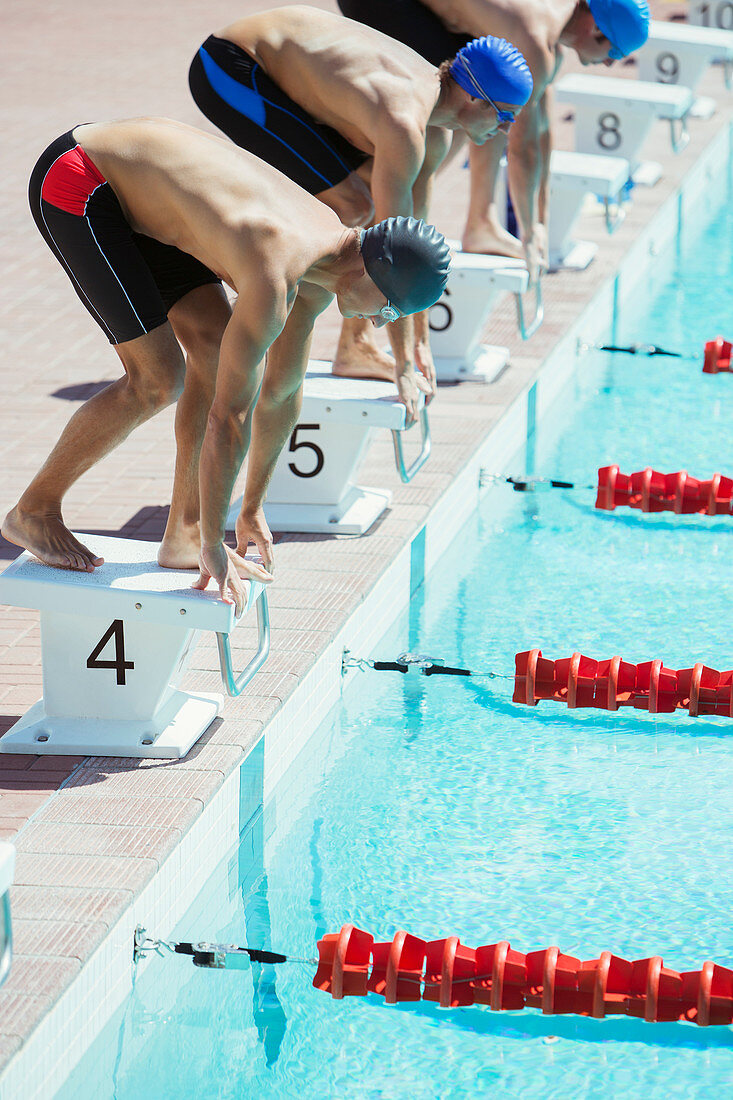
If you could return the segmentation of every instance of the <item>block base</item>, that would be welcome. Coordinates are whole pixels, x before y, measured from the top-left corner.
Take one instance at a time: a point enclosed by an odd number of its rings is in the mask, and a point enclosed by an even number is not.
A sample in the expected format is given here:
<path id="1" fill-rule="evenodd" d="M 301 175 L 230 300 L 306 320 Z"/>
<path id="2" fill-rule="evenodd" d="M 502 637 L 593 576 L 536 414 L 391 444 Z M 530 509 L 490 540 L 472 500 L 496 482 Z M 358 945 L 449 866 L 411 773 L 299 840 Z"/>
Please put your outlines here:
<path id="1" fill-rule="evenodd" d="M 152 719 L 118 720 L 93 718 L 63 718 L 46 715 L 43 698 L 34 704 L 23 717 L 0 738 L 0 753 L 23 754 L 178 759 L 186 754 L 220 712 L 223 696 L 208 693 L 192 694 L 176 690 Z"/>
<path id="2" fill-rule="evenodd" d="M 468 381 L 486 384 L 493 382 L 509 362 L 509 348 L 495 345 L 481 345 L 473 355 L 467 358 L 435 356 L 434 360 L 438 382 L 453 382 Z"/>
<path id="3" fill-rule="evenodd" d="M 550 253 L 549 262 L 550 271 L 567 270 L 585 270 L 593 260 L 598 250 L 598 243 L 587 241 L 574 241 L 565 255 L 561 257 L 559 253 Z"/>
<path id="4" fill-rule="evenodd" d="M 357 486 L 352 486 L 339 503 L 334 505 L 306 503 L 285 503 L 265 504 L 265 516 L 272 532 L 322 533 L 363 535 L 391 503 L 392 495 L 390 491 Z"/>

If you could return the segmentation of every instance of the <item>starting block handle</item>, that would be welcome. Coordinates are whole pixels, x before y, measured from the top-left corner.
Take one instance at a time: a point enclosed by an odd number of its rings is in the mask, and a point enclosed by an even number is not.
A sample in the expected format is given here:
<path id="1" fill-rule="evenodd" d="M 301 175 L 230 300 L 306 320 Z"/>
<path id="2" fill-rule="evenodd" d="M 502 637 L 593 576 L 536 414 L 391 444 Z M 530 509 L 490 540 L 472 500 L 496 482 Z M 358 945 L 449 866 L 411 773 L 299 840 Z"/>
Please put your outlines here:
<path id="1" fill-rule="evenodd" d="M 678 120 L 669 118 L 671 141 L 673 153 L 678 154 L 684 150 L 689 143 L 690 137 L 688 127 L 688 114 L 686 113 Z"/>
<path id="2" fill-rule="evenodd" d="M 392 434 L 396 466 L 402 482 L 409 483 L 425 463 L 431 452 L 431 436 L 427 410 L 424 405 L 420 412 L 419 418 L 422 444 L 420 453 L 410 466 L 406 467 L 403 449 L 402 436 L 404 432 L 397 430 L 392 430 Z"/>
<path id="3" fill-rule="evenodd" d="M 0 942 L 2 946 L 2 953 L 0 957 L 0 987 L 4 982 L 10 970 L 12 958 L 12 930 L 9 889 L 2 897 L 0 904 Z"/>
<path id="4" fill-rule="evenodd" d="M 531 323 L 527 326 L 525 320 L 523 300 L 521 293 L 516 292 L 515 297 L 518 325 L 522 340 L 526 340 L 530 339 L 542 324 L 544 317 L 544 310 L 542 294 L 542 275 L 537 278 L 536 288 L 535 315 Z"/>
<path id="5" fill-rule="evenodd" d="M 621 200 L 620 195 L 617 199 L 615 213 L 611 210 L 611 201 L 607 196 L 604 200 L 605 218 L 606 229 L 609 235 L 613 235 L 625 220 L 626 212 Z"/>
<path id="6" fill-rule="evenodd" d="M 233 669 L 230 637 L 228 633 L 217 632 L 217 640 L 222 681 L 229 696 L 237 698 L 261 667 L 269 654 L 270 642 L 270 630 L 269 609 L 266 593 L 263 589 L 257 600 L 258 642 L 258 650 L 237 679 Z"/>

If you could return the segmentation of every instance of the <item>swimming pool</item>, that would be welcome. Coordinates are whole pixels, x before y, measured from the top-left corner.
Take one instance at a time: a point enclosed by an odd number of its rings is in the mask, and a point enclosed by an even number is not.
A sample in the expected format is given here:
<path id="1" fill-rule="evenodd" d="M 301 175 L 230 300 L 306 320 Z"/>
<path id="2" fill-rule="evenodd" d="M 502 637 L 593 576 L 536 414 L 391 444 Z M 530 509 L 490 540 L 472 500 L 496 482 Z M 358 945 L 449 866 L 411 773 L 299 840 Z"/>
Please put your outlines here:
<path id="1" fill-rule="evenodd" d="M 349 920 L 385 939 L 400 926 L 427 938 L 455 933 L 471 946 L 506 938 L 523 951 L 554 944 L 588 959 L 609 948 L 631 959 L 657 952 L 678 969 L 733 958 L 729 921 L 733 884 L 725 879 L 733 837 L 732 725 L 721 720 L 576 710 L 546 702 L 533 710 L 510 704 L 511 681 L 478 682 L 352 673 L 343 700 L 261 808 L 259 753 L 242 769 L 241 845 L 222 862 L 172 938 L 242 942 L 311 957 L 318 937 Z M 542 1016 L 533 1010 L 502 1015 L 477 1007 L 445 1012 L 428 1003 L 390 1007 L 374 996 L 336 1002 L 311 987 L 312 968 L 297 965 L 249 972 L 195 970 L 185 958 L 148 960 L 122 1013 L 112 1020 L 60 1093 L 59 1097 L 408 1096 L 702 1096 L 733 1081 L 733 1043 L 730 1030 Z M 700 659 L 718 668 L 731 666 L 730 519 L 596 512 L 591 491 L 518 494 L 499 484 L 490 491 L 444 564 L 428 576 L 406 615 L 369 656 L 391 658 L 407 647 L 471 668 L 511 673 L 514 652 L 540 645 L 548 656 L 621 654 L 632 662 L 659 656 L 676 668 Z M 591 484 L 597 466 L 616 461 L 626 473 L 647 465 L 704 476 L 733 469 L 730 378 L 702 376 L 699 362 L 586 354 L 573 381 L 505 472 L 541 474 Z M 733 330 L 731 240 L 733 219 L 728 205 L 699 239 L 682 241 L 669 260 L 670 279 L 648 304 L 624 312 L 614 337 L 700 352 L 704 339 Z"/>

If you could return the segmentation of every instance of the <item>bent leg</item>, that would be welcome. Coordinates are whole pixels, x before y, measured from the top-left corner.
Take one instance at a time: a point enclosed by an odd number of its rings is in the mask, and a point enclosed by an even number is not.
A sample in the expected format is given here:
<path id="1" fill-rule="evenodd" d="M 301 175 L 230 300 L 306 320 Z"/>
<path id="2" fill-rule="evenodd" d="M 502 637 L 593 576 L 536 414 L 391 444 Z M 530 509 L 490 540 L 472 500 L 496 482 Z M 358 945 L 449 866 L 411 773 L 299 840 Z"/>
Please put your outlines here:
<path id="1" fill-rule="evenodd" d="M 493 254 L 523 259 L 524 254 L 521 242 L 504 228 L 496 203 L 495 195 L 501 158 L 504 153 L 506 143 L 501 141 L 498 136 L 481 147 L 472 145 L 469 152 L 470 172 L 470 198 L 468 216 L 461 247 L 467 252 Z"/>
<path id="2" fill-rule="evenodd" d="M 364 179 L 362 171 L 358 170 L 353 172 L 339 183 L 330 188 L 317 193 L 315 197 L 334 210 L 343 224 L 349 227 L 366 226 L 371 222 L 374 214 L 374 208 L 370 188 Z"/>
<path id="3" fill-rule="evenodd" d="M 2 524 L 2 534 L 9 541 L 29 550 L 47 565 L 90 572 L 101 560 L 75 538 L 63 522 L 61 511 L 63 497 L 78 478 L 122 442 L 134 428 L 177 399 L 182 389 L 184 373 L 183 358 L 170 325 L 165 324 L 142 336 L 115 346 L 125 370 L 125 375 L 88 400 L 72 417 L 45 463 Z"/>
<path id="4" fill-rule="evenodd" d="M 161 566 L 180 569 L 197 568 L 200 554 L 200 522 L 199 459 L 209 413 L 215 390 L 221 340 L 231 315 L 231 308 L 221 284 L 210 284 L 192 290 L 169 310 L 169 319 L 174 331 L 186 354 L 185 384 L 176 409 L 175 429 L 177 452 L 170 513 L 157 559 Z"/>

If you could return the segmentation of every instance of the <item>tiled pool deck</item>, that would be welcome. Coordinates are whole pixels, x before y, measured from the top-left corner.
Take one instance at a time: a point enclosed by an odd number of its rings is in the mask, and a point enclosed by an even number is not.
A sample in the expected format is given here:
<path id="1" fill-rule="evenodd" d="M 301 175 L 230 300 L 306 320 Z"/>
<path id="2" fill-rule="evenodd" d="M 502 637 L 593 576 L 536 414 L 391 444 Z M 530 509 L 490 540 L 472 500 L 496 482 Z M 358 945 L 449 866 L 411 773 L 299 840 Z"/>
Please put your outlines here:
<path id="1" fill-rule="evenodd" d="M 691 144 L 678 158 L 670 152 L 667 125 L 657 123 L 645 152 L 664 165 L 664 177 L 654 189 L 637 189 L 625 223 L 613 237 L 607 237 L 601 217 L 583 218 L 580 236 L 600 242 L 599 254 L 587 272 L 554 274 L 545 281 L 546 321 L 532 341 L 520 342 L 511 309 L 489 327 L 490 341 L 511 347 L 512 365 L 493 385 L 443 387 L 430 411 L 433 440 L 431 460 L 411 486 L 398 482 L 387 433 L 371 446 L 361 479 L 393 489 L 393 506 L 368 534 L 359 539 L 290 535 L 277 538 L 275 583 L 269 588 L 273 647 L 267 663 L 241 698 L 226 701 L 224 713 L 182 762 L 18 756 L 0 756 L 0 838 L 13 839 L 19 856 L 12 898 L 16 954 L 10 978 L 0 993 L 0 1070 L 12 1059 L 184 836 L 271 723 L 279 747 L 267 764 L 272 781 L 287 761 L 290 733 L 321 712 L 318 682 L 305 699 L 295 691 L 413 536 L 513 401 L 531 384 L 542 362 L 615 272 L 631 246 L 711 141 L 733 120 L 733 95 L 725 92 L 720 71 L 710 70 L 701 91 L 716 97 L 720 108 L 710 121 L 691 120 Z M 72 411 L 97 382 L 118 376 L 116 361 L 32 225 L 25 203 L 26 180 L 36 157 L 49 140 L 79 121 L 154 113 L 204 125 L 187 93 L 186 72 L 190 55 L 207 33 L 231 20 L 233 8 L 220 0 L 199 9 L 166 1 L 153 7 L 134 0 L 115 11 L 82 1 L 37 15 L 15 4 L 4 21 L 8 61 L 2 72 L 5 149 L 2 192 L 4 281 L 0 310 L 4 337 L 0 512 L 10 508 L 47 453 Z M 66 517 L 75 529 L 154 540 L 162 534 L 174 460 L 172 411 L 159 416 L 86 476 L 67 498 Z M 0 612 L 0 734 L 8 729 L 42 693 L 38 614 L 10 608 Z M 437 188 L 434 219 L 448 235 L 460 236 L 468 175 L 455 165 Z M 214 639 L 198 646 L 190 685 L 205 691 L 220 687 Z M 330 311 L 316 332 L 314 355 L 330 359 L 338 322 Z M 240 664 L 255 641 L 255 626 L 245 622 L 232 640 Z M 557 147 L 571 148 L 573 126 L 557 109 Z M 668 18 L 682 10 L 658 2 L 656 18 Z M 16 548 L 0 543 L 2 562 L 16 556 Z M 634 66 L 615 67 L 613 75 L 636 76 Z M 385 602 L 383 626 L 400 609 Z M 261 7 L 248 0 L 237 11 Z"/>

